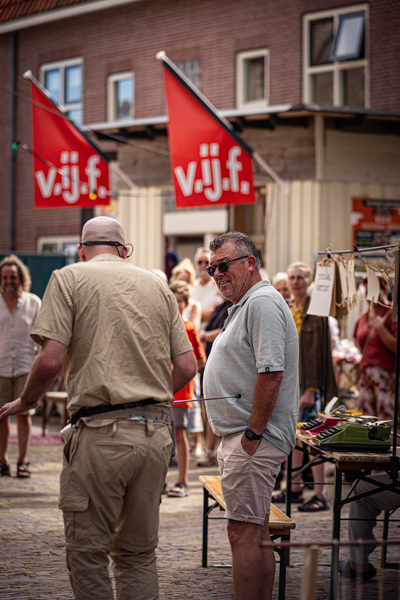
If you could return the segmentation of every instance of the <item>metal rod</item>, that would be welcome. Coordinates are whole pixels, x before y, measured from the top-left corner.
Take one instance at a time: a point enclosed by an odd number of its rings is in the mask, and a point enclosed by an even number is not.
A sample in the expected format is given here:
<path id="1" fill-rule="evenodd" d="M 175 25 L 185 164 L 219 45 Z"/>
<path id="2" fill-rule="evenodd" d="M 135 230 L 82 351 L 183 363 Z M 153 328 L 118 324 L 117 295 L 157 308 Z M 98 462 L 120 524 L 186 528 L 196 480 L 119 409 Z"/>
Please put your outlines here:
<path id="1" fill-rule="evenodd" d="M 192 402 L 198 400 L 207 401 L 225 399 L 229 399 L 233 398 L 236 399 L 240 399 L 242 394 L 238 394 L 234 396 L 221 397 L 207 398 L 202 398 L 198 399 L 194 398 L 181 400 L 174 400 L 174 405 L 183 403 Z"/>
<path id="2" fill-rule="evenodd" d="M 365 252 L 370 252 L 380 250 L 386 250 L 399 247 L 398 244 L 391 244 L 393 245 L 379 246 L 359 249 L 355 247 L 351 250 L 332 251 L 330 250 L 318 251 L 318 255 L 325 255 L 327 254 L 332 255 L 336 255 L 357 253 L 361 254 Z"/>

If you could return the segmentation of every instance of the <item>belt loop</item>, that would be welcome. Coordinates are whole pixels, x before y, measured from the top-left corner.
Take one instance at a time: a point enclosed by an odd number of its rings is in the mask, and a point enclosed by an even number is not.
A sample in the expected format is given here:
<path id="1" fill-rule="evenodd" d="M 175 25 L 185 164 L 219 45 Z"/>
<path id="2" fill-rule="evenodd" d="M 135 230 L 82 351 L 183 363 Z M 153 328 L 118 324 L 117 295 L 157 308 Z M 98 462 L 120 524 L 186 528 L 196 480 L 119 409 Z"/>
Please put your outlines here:
<path id="1" fill-rule="evenodd" d="M 151 436 L 153 435 L 155 430 L 154 425 L 154 423 L 152 419 L 147 419 L 146 422 L 147 432 L 147 436 Z"/>
<path id="2" fill-rule="evenodd" d="M 117 422 L 115 421 L 112 426 L 112 430 L 111 437 L 114 437 L 116 435 L 117 431 Z"/>

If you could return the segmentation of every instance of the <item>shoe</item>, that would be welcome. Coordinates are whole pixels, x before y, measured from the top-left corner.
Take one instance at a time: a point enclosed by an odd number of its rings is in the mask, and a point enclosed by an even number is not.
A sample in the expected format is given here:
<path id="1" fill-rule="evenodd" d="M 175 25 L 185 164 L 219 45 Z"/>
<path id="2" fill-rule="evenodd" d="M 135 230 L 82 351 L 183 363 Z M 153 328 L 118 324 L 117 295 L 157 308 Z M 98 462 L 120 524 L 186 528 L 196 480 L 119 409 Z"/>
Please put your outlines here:
<path id="1" fill-rule="evenodd" d="M 29 478 L 31 474 L 28 468 L 29 464 L 28 462 L 18 462 L 17 465 L 17 477 L 20 478 Z"/>
<path id="2" fill-rule="evenodd" d="M 339 574 L 346 578 L 351 579 L 356 578 L 356 577 L 364 580 L 368 580 L 374 578 L 377 572 L 375 568 L 372 564 L 368 563 L 368 567 L 367 571 L 361 572 L 356 571 L 352 568 L 349 560 L 345 561 L 346 560 L 339 560 Z"/>
<path id="3" fill-rule="evenodd" d="M 167 496 L 169 497 L 180 498 L 185 497 L 189 495 L 189 487 L 181 483 L 176 483 L 173 488 L 167 491 Z"/>
<path id="4" fill-rule="evenodd" d="M 321 511 L 328 510 L 329 506 L 325 498 L 321 499 L 314 495 L 309 501 L 302 504 L 298 507 L 298 511 L 305 512 L 317 512 Z"/>
<path id="5" fill-rule="evenodd" d="M 216 466 L 217 464 L 217 459 L 216 455 L 208 452 L 203 456 L 201 457 L 196 461 L 196 466 L 201 467 L 205 467 Z"/>
<path id="6" fill-rule="evenodd" d="M 301 504 L 305 501 L 302 495 L 302 491 L 294 492 L 293 490 L 291 493 L 291 502 L 297 504 Z M 272 496 L 272 502 L 275 503 L 285 503 L 286 501 L 287 494 L 286 493 L 286 489 L 275 496 Z"/>
<path id="7" fill-rule="evenodd" d="M 0 476 L 11 476 L 10 468 L 9 464 L 0 461 Z"/>

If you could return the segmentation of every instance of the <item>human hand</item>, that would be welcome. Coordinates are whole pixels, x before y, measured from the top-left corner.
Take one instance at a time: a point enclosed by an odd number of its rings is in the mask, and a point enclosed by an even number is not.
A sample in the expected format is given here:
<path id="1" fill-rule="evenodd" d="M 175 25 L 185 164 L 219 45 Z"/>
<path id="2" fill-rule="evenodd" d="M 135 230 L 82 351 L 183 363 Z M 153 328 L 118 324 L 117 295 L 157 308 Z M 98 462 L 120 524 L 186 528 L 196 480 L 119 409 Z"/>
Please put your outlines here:
<path id="1" fill-rule="evenodd" d="M 258 446 L 260 442 L 260 440 L 250 440 L 243 434 L 242 438 L 241 439 L 241 443 L 242 447 L 246 453 L 250 456 L 253 456 L 256 451 Z"/>
<path id="2" fill-rule="evenodd" d="M 384 324 L 386 319 L 384 315 L 383 317 L 377 315 L 370 321 L 370 324 L 371 328 L 377 331 L 378 331 L 383 328 L 384 328 Z"/>
<path id="3" fill-rule="evenodd" d="M 306 390 L 302 395 L 300 398 L 299 403 L 299 408 L 302 408 L 313 407 L 315 403 L 315 392 L 311 390 Z"/>
<path id="4" fill-rule="evenodd" d="M 38 404 L 38 402 L 34 404 L 29 406 L 22 402 L 21 398 L 19 398 L 14 401 L 6 404 L 0 409 L 0 422 L 10 416 L 21 413 L 36 407 Z"/>

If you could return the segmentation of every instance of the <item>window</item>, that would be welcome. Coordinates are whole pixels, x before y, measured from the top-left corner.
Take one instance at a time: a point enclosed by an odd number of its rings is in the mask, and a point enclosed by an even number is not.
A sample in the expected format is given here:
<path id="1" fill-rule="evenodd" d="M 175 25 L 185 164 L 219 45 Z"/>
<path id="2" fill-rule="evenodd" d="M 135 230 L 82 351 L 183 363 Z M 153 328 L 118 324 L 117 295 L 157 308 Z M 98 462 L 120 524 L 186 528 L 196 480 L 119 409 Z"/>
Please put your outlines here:
<path id="1" fill-rule="evenodd" d="M 249 107 L 262 107 L 268 105 L 269 99 L 269 86 L 268 67 L 269 51 L 265 49 L 247 51 L 238 53 L 236 59 L 236 102 L 238 108 Z"/>
<path id="2" fill-rule="evenodd" d="M 200 91 L 201 89 L 201 63 L 200 59 L 195 59 L 191 60 L 180 61 L 176 62 L 176 65 L 186 76 Z"/>
<path id="3" fill-rule="evenodd" d="M 314 102 L 319 105 L 362 107 L 368 106 L 367 84 L 368 66 L 365 47 L 367 9 L 366 4 L 306 15 L 303 22 L 303 61 L 304 65 L 303 84 L 303 98 L 306 103 Z"/>
<path id="4" fill-rule="evenodd" d="M 40 79 L 44 86 L 50 93 L 56 103 L 61 105 L 69 118 L 78 125 L 82 125 L 82 59 L 71 59 L 69 60 L 56 62 L 43 65 L 40 69 Z"/>
<path id="5" fill-rule="evenodd" d="M 108 120 L 111 121 L 125 120 L 133 118 L 134 114 L 134 76 L 132 72 L 126 72 L 122 73 L 114 74 L 108 77 Z"/>
<path id="6" fill-rule="evenodd" d="M 79 257 L 77 253 L 77 245 L 80 241 L 79 237 L 71 235 L 67 236 L 59 236 L 55 237 L 49 236 L 42 236 L 37 239 L 37 252 L 40 254 L 61 254 L 66 255 L 68 264 L 79 261 Z"/>

